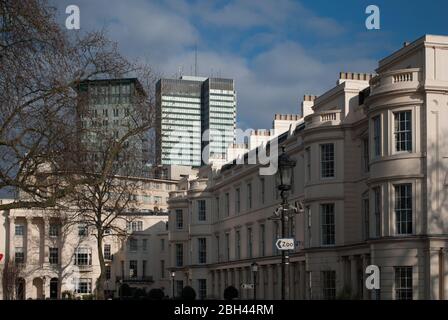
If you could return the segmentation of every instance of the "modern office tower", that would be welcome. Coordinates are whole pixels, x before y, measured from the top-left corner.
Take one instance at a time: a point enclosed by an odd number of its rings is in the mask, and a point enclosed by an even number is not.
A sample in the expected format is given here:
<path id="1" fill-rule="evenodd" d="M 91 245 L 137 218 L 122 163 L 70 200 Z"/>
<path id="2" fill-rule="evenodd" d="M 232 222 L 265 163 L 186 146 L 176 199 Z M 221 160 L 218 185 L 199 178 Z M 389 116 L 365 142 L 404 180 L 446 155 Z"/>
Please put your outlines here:
<path id="1" fill-rule="evenodd" d="M 160 79 L 156 86 L 157 121 L 156 140 L 156 147 L 157 163 L 164 165 L 174 165 L 201 166 L 205 162 L 225 159 L 227 146 L 234 142 L 236 110 L 236 97 L 233 80 L 229 79 L 183 76 L 178 79 Z M 204 159 L 201 158 L 204 152 Z"/>
<path id="2" fill-rule="evenodd" d="M 87 129 L 88 134 L 83 136 L 83 142 L 88 144 L 87 150 L 92 153 L 99 152 L 104 148 L 105 141 L 110 141 L 110 138 L 116 139 L 120 138 L 136 126 L 141 125 L 136 108 L 136 100 L 138 96 L 145 94 L 137 78 L 126 78 L 124 79 L 112 79 L 90 80 L 82 82 L 79 86 L 78 91 L 81 97 L 88 97 L 88 107 L 81 115 L 81 125 Z M 149 133 L 146 132 L 130 137 L 124 146 L 129 150 L 127 159 L 127 163 L 132 162 L 133 174 L 140 175 L 140 174 L 149 160 L 149 145 L 148 141 Z M 87 96 L 82 94 L 87 92 Z"/>

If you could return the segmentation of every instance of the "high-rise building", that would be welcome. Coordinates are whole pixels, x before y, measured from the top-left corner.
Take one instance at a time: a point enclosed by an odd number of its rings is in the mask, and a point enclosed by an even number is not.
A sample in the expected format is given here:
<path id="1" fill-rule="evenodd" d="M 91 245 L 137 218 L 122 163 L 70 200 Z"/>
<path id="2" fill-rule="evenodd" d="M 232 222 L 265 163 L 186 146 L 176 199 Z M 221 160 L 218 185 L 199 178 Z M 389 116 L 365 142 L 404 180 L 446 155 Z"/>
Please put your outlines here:
<path id="1" fill-rule="evenodd" d="M 236 95 L 234 88 L 234 81 L 229 79 L 183 76 L 178 79 L 160 79 L 156 86 L 157 121 L 156 142 L 156 149 L 157 163 L 164 165 L 176 165 L 201 166 L 205 162 L 225 159 L 227 147 L 235 141 Z M 204 152 L 204 159 L 201 158 Z"/>
<path id="2" fill-rule="evenodd" d="M 87 96 L 87 108 L 83 110 L 80 118 L 82 126 L 87 129 L 86 133 L 83 137 L 83 142 L 88 144 L 87 150 L 93 154 L 102 151 L 103 145 L 112 139 L 118 139 L 122 137 L 135 127 L 141 125 L 136 106 L 137 97 L 145 94 L 137 78 L 124 78 L 122 79 L 107 79 L 83 81 L 79 86 L 78 90 L 81 99 Z M 133 175 L 140 175 L 145 165 L 149 160 L 149 146 L 148 140 L 149 134 L 145 132 L 132 136 L 126 141 L 125 146 L 128 149 L 129 159 L 133 164 Z"/>

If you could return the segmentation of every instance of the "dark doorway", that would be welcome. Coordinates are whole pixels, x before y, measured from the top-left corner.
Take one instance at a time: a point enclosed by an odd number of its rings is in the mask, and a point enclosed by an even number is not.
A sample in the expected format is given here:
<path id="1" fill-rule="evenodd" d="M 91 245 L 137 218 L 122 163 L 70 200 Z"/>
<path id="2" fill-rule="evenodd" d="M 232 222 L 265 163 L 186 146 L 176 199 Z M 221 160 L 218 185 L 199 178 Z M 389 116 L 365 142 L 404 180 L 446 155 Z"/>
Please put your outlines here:
<path id="1" fill-rule="evenodd" d="M 56 278 L 52 278 L 50 281 L 50 299 L 57 299 L 58 297 L 58 279 Z"/>
<path id="2" fill-rule="evenodd" d="M 25 280 L 22 278 L 18 278 L 16 284 L 16 299 L 19 300 L 25 300 Z"/>

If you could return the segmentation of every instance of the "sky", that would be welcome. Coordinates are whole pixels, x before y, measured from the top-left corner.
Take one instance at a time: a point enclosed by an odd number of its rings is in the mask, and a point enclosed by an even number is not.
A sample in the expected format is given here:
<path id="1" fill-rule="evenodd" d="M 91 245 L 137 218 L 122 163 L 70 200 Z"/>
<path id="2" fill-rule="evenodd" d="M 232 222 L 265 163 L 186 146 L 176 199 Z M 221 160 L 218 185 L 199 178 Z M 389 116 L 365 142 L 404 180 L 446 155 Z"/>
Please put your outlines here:
<path id="1" fill-rule="evenodd" d="M 320 95 L 335 85 L 340 72 L 374 72 L 378 61 L 401 47 L 404 41 L 412 41 L 425 34 L 448 34 L 445 14 L 448 10 L 448 0 L 411 1 L 395 0 L 372 1 L 356 0 L 333 1 L 321 0 L 303 1 L 283 0 L 164 0 L 53 0 L 52 4 L 57 8 L 58 18 L 65 25 L 65 8 L 73 3 L 80 8 L 80 32 L 103 29 L 111 39 L 117 42 L 122 53 L 131 59 L 138 59 L 149 64 L 162 77 L 178 77 L 180 69 L 183 75 L 194 74 L 195 54 L 197 49 L 198 75 L 234 78 L 237 92 L 237 128 L 271 128 L 274 113 L 298 113 L 303 94 Z M 367 16 L 366 7 L 372 3 L 380 8 L 380 30 L 367 30 L 365 23 Z"/>

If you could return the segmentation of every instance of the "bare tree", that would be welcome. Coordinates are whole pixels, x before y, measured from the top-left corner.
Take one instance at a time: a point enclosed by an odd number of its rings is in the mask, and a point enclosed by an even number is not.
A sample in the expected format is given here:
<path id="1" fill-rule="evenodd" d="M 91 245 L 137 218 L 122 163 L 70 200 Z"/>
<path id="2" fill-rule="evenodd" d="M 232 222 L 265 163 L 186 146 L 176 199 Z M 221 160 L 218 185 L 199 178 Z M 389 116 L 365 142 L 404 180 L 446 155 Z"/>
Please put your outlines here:
<path id="1" fill-rule="evenodd" d="M 50 7 L 45 0 L 18 1 L 14 0 L 0 0 L 0 192 L 12 190 L 21 195 L 9 204 L 0 204 L 0 209 L 29 208 L 44 208 L 54 206 L 86 178 L 75 171 L 79 169 L 77 157 L 82 153 L 83 145 L 78 141 L 84 130 L 79 124 L 79 115 L 84 112 L 85 104 L 80 100 L 76 90 L 82 81 L 99 77 L 120 77 L 136 70 L 136 66 L 128 61 L 119 54 L 116 44 L 108 40 L 102 32 L 92 32 L 83 36 L 63 29 L 55 22 L 55 9 Z M 119 152 L 117 144 L 110 151 L 109 161 L 105 165 L 105 169 L 112 168 L 112 161 Z M 129 132 L 129 136 L 136 132 Z"/>
<path id="2" fill-rule="evenodd" d="M 22 268 L 20 264 L 16 264 L 14 260 L 12 259 L 5 263 L 4 268 L 2 274 L 2 280 L 4 300 L 13 300 L 17 298 L 16 293 L 18 281 L 20 279 L 20 275 Z"/>

